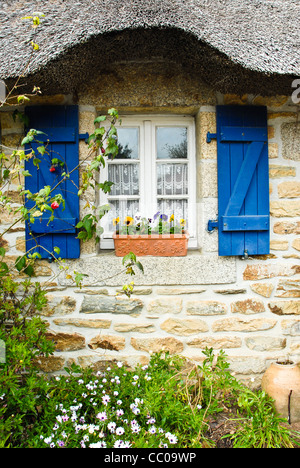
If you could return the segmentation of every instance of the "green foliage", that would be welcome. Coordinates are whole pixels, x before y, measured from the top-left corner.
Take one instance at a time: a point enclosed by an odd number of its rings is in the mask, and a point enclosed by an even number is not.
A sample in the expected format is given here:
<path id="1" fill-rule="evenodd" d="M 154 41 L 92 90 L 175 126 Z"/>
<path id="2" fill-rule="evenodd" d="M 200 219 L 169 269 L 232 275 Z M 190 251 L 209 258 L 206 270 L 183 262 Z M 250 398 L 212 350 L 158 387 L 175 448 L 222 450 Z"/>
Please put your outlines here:
<path id="1" fill-rule="evenodd" d="M 14 281 L 9 274 L 0 277 L 0 340 L 5 346 L 5 357 L 4 362 L 0 361 L 0 439 L 2 446 L 21 444 L 26 435 L 26 425 L 31 423 L 32 418 L 37 417 L 39 401 L 46 388 L 44 379 L 39 374 L 39 370 L 36 363 L 36 359 L 41 356 L 47 356 L 53 352 L 53 344 L 46 339 L 46 324 L 37 314 L 46 304 L 45 292 L 42 291 L 39 283 L 33 283 L 28 279 L 21 282 Z M 19 265 L 21 269 L 21 259 Z"/>
<path id="2" fill-rule="evenodd" d="M 130 369 L 120 362 L 104 366 L 99 372 L 91 368 L 82 368 L 74 364 L 64 370 L 66 374 L 46 380 L 42 376 L 22 379 L 22 385 L 12 382 L 11 388 L 6 387 L 6 392 L 0 392 L 0 414 L 1 446 L 15 448 L 96 448 L 100 447 L 115 448 L 197 448 L 213 446 L 206 433 L 209 419 L 214 417 L 226 407 L 239 413 L 234 422 L 236 430 L 226 436 L 232 440 L 233 448 L 272 448 L 281 447 L 292 448 L 295 443 L 283 420 L 276 415 L 272 400 L 263 392 L 254 392 L 243 386 L 230 375 L 225 355 L 222 351 L 216 357 L 211 349 L 206 349 L 204 363 L 199 367 L 178 356 L 171 356 L 167 353 L 153 353 L 148 365 L 140 366 Z"/>
<path id="3" fill-rule="evenodd" d="M 255 392 L 245 388 L 238 398 L 238 404 L 241 417 L 239 421 L 240 424 L 238 429 L 232 437 L 234 448 L 293 448 L 293 436 L 289 430 L 284 424 L 286 421 L 275 413 L 273 400 L 263 391 Z"/>

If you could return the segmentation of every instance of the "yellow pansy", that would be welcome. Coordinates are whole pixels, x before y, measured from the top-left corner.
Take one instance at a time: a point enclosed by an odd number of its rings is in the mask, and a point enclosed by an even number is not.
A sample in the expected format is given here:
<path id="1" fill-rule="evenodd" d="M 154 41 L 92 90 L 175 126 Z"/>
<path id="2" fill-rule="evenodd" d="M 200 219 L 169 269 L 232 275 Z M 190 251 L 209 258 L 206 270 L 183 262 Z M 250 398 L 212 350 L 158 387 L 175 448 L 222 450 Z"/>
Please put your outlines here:
<path id="1" fill-rule="evenodd" d="M 113 224 L 115 227 L 118 223 L 119 225 L 120 220 L 118 216 L 117 218 L 113 219 Z"/>
<path id="2" fill-rule="evenodd" d="M 169 221 L 171 222 L 174 221 L 174 215 L 173 213 L 170 217 Z"/>
<path id="3" fill-rule="evenodd" d="M 133 218 L 128 216 L 127 216 L 124 221 L 124 224 L 128 226 L 132 225 L 134 222 Z"/>
<path id="4" fill-rule="evenodd" d="M 186 222 L 184 219 L 180 219 L 180 223 L 181 227 L 185 226 Z"/>

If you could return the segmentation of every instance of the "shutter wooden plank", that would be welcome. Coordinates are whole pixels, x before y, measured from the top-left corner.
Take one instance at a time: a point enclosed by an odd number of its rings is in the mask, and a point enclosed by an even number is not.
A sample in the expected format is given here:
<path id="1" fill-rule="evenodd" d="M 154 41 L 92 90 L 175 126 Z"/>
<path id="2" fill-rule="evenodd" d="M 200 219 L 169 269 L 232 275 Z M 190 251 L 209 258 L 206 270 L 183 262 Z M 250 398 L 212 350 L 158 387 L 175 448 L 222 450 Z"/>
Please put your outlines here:
<path id="1" fill-rule="evenodd" d="M 240 166 L 234 160 L 233 167 L 238 168 L 238 174 L 233 188 L 232 193 L 225 211 L 225 215 L 237 215 L 240 213 L 255 171 L 258 160 L 261 154 L 264 143 L 258 142 L 254 142 L 249 144 L 246 152 L 246 155 L 242 162 Z"/>
<path id="2" fill-rule="evenodd" d="M 244 216 L 222 216 L 222 222 L 221 227 L 223 231 L 269 231 L 269 216 L 242 215 Z"/>
<path id="3" fill-rule="evenodd" d="M 222 126 L 220 133 L 220 140 L 225 142 L 226 141 L 234 141 L 245 142 L 254 141 L 258 142 L 260 141 L 264 142 L 267 138 L 267 129 L 264 127 L 256 127 L 258 128 L 250 127 L 236 127 Z"/>
<path id="4" fill-rule="evenodd" d="M 76 127 L 66 127 L 62 126 L 53 128 L 49 127 L 40 127 L 39 130 L 44 133 L 37 135 L 37 140 L 42 141 L 40 142 L 46 143 L 48 140 L 53 143 L 76 143 Z"/>

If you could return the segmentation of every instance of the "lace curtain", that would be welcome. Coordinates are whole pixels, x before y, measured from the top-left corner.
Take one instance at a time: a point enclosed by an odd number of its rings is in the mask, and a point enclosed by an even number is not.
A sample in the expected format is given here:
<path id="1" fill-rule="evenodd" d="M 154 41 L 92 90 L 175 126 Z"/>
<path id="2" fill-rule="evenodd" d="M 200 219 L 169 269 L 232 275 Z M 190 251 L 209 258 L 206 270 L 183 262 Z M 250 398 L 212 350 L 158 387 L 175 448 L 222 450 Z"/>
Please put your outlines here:
<path id="1" fill-rule="evenodd" d="M 187 164 L 157 164 L 157 195 L 188 195 L 188 168 Z"/>
<path id="2" fill-rule="evenodd" d="M 115 196 L 125 195 L 129 196 L 135 195 L 139 195 L 139 164 L 110 164 L 108 168 L 108 180 L 114 182 L 111 190 L 110 195 Z"/>

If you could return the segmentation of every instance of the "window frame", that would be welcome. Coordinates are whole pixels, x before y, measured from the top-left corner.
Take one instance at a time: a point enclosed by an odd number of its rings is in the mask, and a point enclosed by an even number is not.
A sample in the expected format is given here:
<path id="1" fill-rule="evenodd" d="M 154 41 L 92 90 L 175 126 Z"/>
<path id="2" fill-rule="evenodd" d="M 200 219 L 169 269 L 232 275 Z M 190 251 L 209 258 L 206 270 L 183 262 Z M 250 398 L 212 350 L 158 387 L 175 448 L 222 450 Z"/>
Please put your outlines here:
<path id="1" fill-rule="evenodd" d="M 139 141 L 140 155 L 139 159 L 132 159 L 132 164 L 139 163 L 139 186 L 140 214 L 153 216 L 157 210 L 157 200 L 164 197 L 157 194 L 157 164 L 167 162 L 167 159 L 156 159 L 156 127 L 187 127 L 187 135 L 188 157 L 175 161 L 187 164 L 188 168 L 188 195 L 174 196 L 177 199 L 188 199 L 188 230 L 189 234 L 188 249 L 197 248 L 196 183 L 196 144 L 195 121 L 194 117 L 189 115 L 166 115 L 144 114 L 142 115 L 124 115 L 120 116 L 121 122 L 121 127 L 139 127 Z M 100 249 L 114 249 L 114 243 L 112 237 L 114 231 L 109 231 L 105 216 L 102 221 L 102 226 L 104 229 L 100 242 Z M 108 179 L 108 164 L 126 164 L 129 160 L 120 160 L 116 159 L 111 162 L 107 161 L 104 169 L 101 170 L 100 177 L 100 183 Z M 110 198 L 118 198 L 109 194 L 99 193 L 99 205 L 109 204 Z M 172 196 L 165 195 L 165 199 L 170 199 Z"/>

